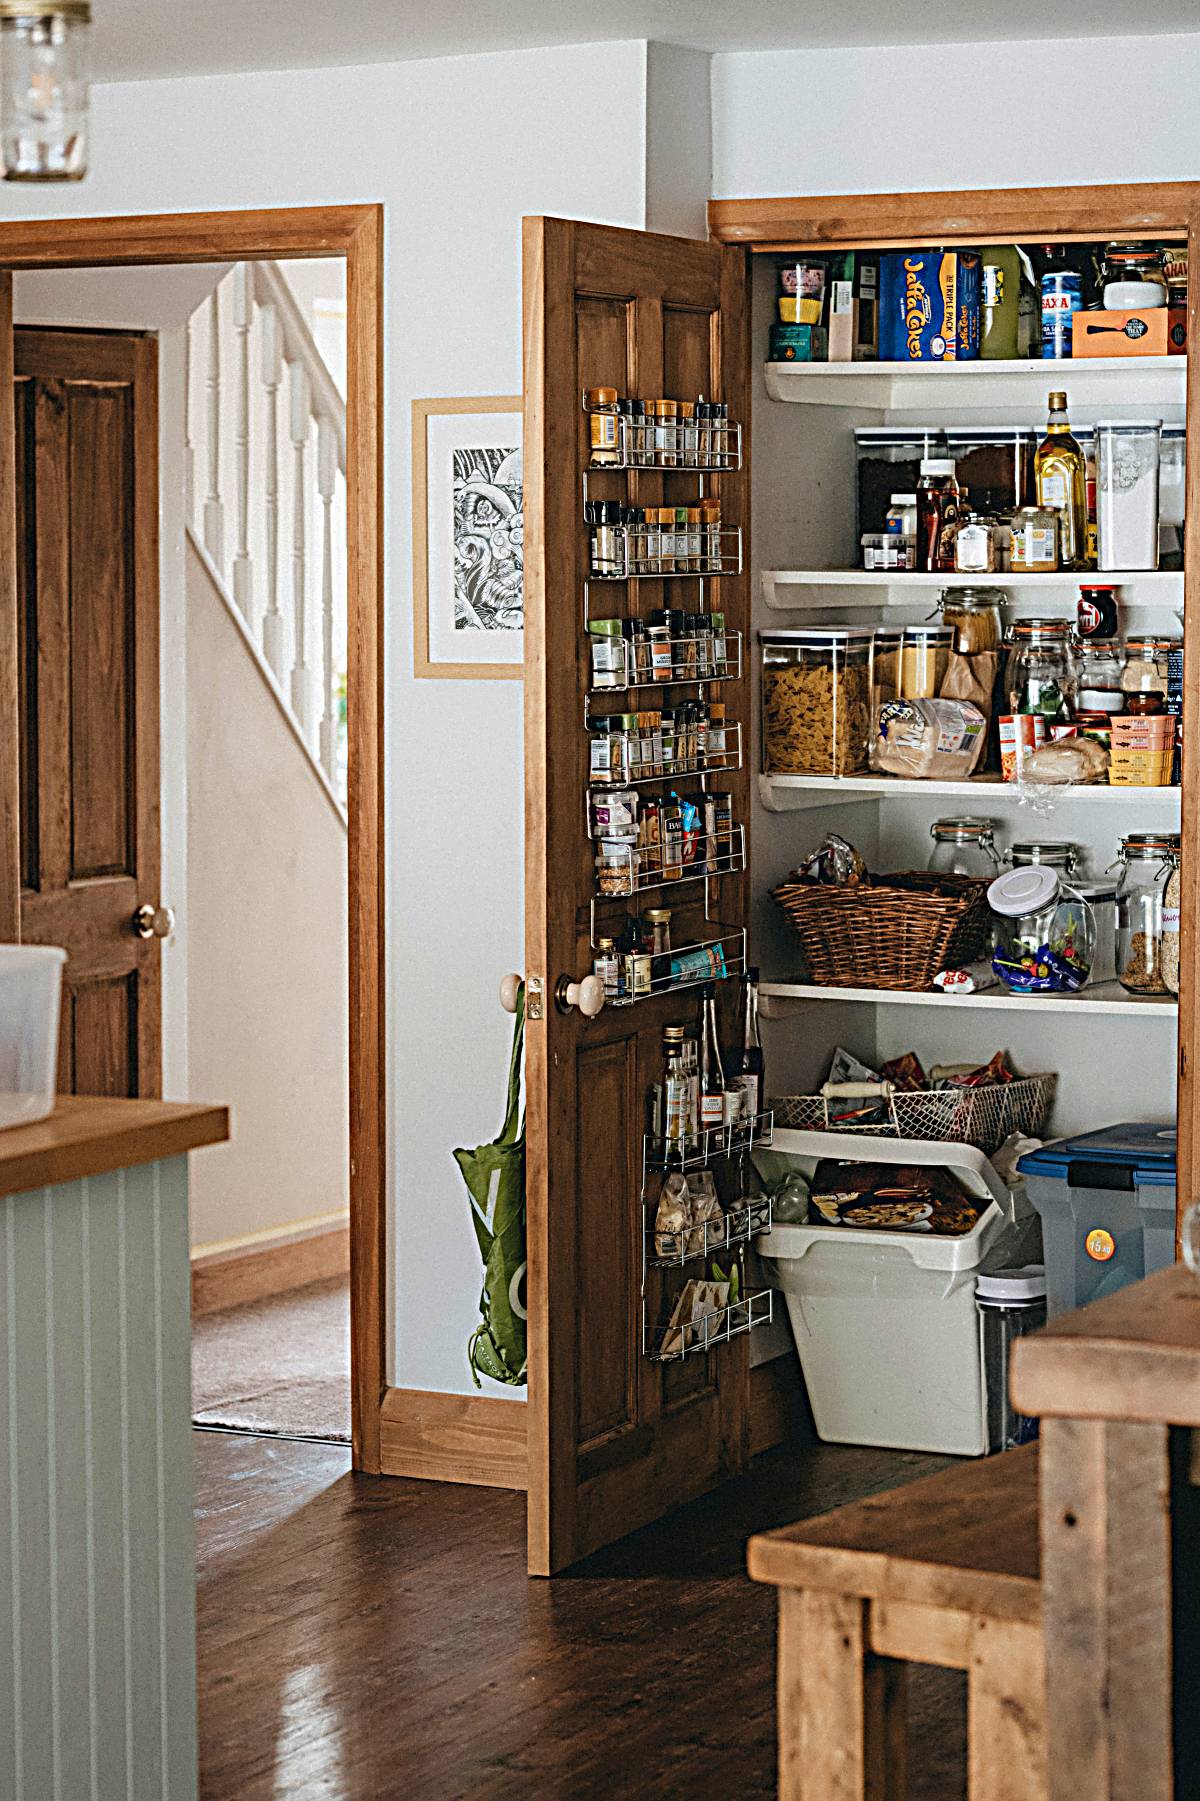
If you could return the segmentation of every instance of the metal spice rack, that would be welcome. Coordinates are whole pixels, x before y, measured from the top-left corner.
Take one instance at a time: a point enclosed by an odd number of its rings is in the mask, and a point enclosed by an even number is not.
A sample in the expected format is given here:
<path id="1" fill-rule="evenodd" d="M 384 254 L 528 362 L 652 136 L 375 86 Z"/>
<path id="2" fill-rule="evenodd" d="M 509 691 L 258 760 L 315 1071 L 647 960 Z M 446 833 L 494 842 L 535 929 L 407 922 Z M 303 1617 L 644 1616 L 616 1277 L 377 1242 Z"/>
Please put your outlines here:
<path id="1" fill-rule="evenodd" d="M 588 585 L 628 581 L 708 580 L 741 575 L 743 540 L 741 527 L 721 525 L 705 533 L 707 547 L 701 552 L 683 559 L 677 555 L 671 558 L 672 568 L 640 567 L 647 560 L 637 548 L 644 534 L 623 526 L 611 527 L 617 552 L 612 570 L 590 572 Z M 680 561 L 686 561 L 686 567 L 679 568 Z"/>
<path id="2" fill-rule="evenodd" d="M 744 974 L 746 966 L 746 930 L 741 928 L 713 938 L 679 946 L 671 952 L 673 960 L 691 959 L 697 973 L 680 976 L 651 976 L 649 987 L 643 992 L 606 995 L 605 1006 L 628 1007 L 642 1000 L 667 994 L 677 994 L 714 982 L 737 977 Z M 593 950 L 595 946 L 595 936 L 593 932 Z"/>
<path id="3" fill-rule="evenodd" d="M 742 469 L 742 425 L 726 419 L 710 423 L 678 421 L 672 426 L 666 422 L 616 415 L 616 458 L 611 462 L 592 465 L 587 473 L 640 472 L 704 474 L 722 474 Z M 674 459 L 669 462 L 656 461 L 659 436 L 666 453 Z M 583 410 L 587 415 L 586 391 L 582 397 Z"/>
<path id="4" fill-rule="evenodd" d="M 708 1168 L 720 1160 L 743 1159 L 754 1147 L 771 1145 L 773 1134 L 773 1112 L 767 1111 L 747 1121 L 735 1122 L 691 1137 L 676 1150 L 646 1133 L 643 1137 L 642 1177 L 643 1239 L 641 1294 L 642 1354 L 657 1362 L 675 1362 L 695 1354 L 705 1354 L 734 1338 L 773 1321 L 773 1291 L 749 1290 L 723 1309 L 682 1325 L 651 1324 L 647 1309 L 647 1275 L 650 1268 L 676 1268 L 705 1261 L 714 1253 L 735 1253 L 740 1283 L 745 1279 L 745 1249 L 754 1235 L 771 1227 L 772 1212 L 770 1199 L 743 1196 L 740 1205 L 723 1210 L 723 1219 L 684 1229 L 677 1254 L 664 1255 L 655 1248 L 654 1216 L 658 1198 L 648 1195 L 648 1179 L 652 1174 Z"/>
<path id="5" fill-rule="evenodd" d="M 633 689 L 672 688 L 738 680 L 742 674 L 743 634 L 735 629 L 726 629 L 723 634 L 723 652 L 710 667 L 699 665 L 689 668 L 690 652 L 695 652 L 695 639 L 667 639 L 671 655 L 671 674 L 638 665 L 633 644 L 628 640 L 622 639 L 623 670 L 618 681 L 598 685 L 593 681 L 587 690 L 587 700 L 596 695 L 615 694 Z"/>
<path id="6" fill-rule="evenodd" d="M 601 794 L 610 790 L 629 789 L 677 782 L 686 777 L 702 777 L 706 775 L 735 773 L 742 768 L 742 729 L 739 721 L 722 727 L 723 747 L 714 750 L 706 748 L 703 754 L 672 761 L 671 768 L 655 767 L 653 758 L 647 759 L 645 755 L 628 759 L 628 773 L 606 779 L 592 775 L 588 790 Z M 587 720 L 586 727 L 590 730 L 594 728 L 594 720 Z"/>

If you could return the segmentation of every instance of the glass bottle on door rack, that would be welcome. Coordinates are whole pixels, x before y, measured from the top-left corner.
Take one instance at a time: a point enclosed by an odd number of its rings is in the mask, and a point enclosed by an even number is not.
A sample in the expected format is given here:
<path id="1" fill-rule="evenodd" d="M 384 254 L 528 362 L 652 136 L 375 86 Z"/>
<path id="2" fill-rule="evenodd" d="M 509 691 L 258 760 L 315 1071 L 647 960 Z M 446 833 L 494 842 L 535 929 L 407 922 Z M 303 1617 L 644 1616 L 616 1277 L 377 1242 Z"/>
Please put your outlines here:
<path id="1" fill-rule="evenodd" d="M 741 1027 L 741 1044 L 728 1057 L 730 1079 L 738 1081 L 745 1098 L 745 1116 L 749 1124 L 764 1109 L 765 1067 L 759 1027 L 758 1000 L 759 970 L 755 967 L 748 967 L 745 972 L 745 980 Z"/>
<path id="2" fill-rule="evenodd" d="M 705 983 L 702 987 L 702 1022 L 700 1088 L 700 1129 L 705 1133 L 720 1128 L 724 1122 L 726 1084 L 719 1045 L 714 983 Z"/>

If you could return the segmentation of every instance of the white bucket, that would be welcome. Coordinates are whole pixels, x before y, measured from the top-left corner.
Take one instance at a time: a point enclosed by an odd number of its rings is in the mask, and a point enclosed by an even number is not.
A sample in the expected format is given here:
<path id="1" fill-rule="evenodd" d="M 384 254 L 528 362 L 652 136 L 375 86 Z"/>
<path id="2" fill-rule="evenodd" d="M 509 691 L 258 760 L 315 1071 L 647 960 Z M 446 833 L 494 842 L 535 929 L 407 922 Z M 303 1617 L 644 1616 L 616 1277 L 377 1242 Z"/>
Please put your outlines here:
<path id="1" fill-rule="evenodd" d="M 68 954 L 59 947 L 0 944 L 0 1129 L 32 1123 L 51 1114 L 55 1100 L 61 996 L 62 972 Z"/>

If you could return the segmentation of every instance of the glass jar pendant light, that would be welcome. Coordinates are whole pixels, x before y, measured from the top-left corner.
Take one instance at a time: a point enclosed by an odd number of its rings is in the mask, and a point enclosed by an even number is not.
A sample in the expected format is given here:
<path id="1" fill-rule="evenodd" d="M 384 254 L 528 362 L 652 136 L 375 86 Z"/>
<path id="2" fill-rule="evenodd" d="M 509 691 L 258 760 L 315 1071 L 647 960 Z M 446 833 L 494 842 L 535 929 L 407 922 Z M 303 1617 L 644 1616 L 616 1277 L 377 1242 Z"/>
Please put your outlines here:
<path id="1" fill-rule="evenodd" d="M 0 0 L 0 136 L 3 146 L 4 179 L 12 181 L 49 182 L 79 180 L 87 173 L 88 45 L 91 7 L 86 0 Z"/>

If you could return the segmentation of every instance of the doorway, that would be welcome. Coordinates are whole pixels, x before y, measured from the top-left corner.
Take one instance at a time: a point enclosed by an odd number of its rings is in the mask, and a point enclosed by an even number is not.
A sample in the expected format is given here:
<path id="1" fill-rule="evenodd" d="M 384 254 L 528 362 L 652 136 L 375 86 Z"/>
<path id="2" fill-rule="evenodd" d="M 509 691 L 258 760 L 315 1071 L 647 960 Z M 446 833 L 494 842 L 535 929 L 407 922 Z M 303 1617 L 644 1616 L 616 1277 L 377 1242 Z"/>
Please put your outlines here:
<path id="1" fill-rule="evenodd" d="M 345 256 L 347 269 L 347 395 L 349 418 L 346 452 L 348 611 L 347 805 L 351 1331 L 352 1446 L 356 1468 L 379 1470 L 380 1402 L 384 1391 L 384 1078 L 382 736 L 380 718 L 382 615 L 381 427 L 381 208 L 356 206 L 246 213 L 34 222 L 0 225 L 0 269 L 11 270 L 234 262 L 247 259 Z M 0 627 L 0 717 L 16 771 L 18 614 L 12 559 L 4 572 Z M 0 931 L 15 938 L 20 931 L 20 822 L 12 793 L 0 797 Z M 11 329 L 11 274 L 4 281 L 4 337 Z M 9 492 L 15 471 L 2 471 Z"/>

